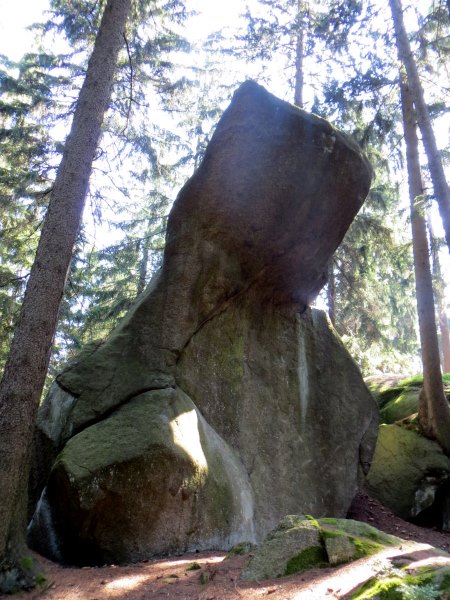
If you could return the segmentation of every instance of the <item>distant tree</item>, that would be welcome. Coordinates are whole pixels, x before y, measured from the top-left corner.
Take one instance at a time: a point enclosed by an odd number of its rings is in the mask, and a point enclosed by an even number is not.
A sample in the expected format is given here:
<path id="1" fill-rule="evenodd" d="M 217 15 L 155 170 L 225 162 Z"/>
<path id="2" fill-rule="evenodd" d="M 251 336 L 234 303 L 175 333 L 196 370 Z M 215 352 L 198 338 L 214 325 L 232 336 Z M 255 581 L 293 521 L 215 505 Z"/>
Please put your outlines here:
<path id="1" fill-rule="evenodd" d="M 427 223 L 430 241 L 432 265 L 433 288 L 435 293 L 437 316 L 439 325 L 440 333 L 441 363 L 444 374 L 450 372 L 450 336 L 446 306 L 445 295 L 445 291 L 446 285 L 443 277 L 439 255 L 440 245 L 439 241 L 435 235 L 431 217 L 428 213 L 427 218 Z"/>
<path id="2" fill-rule="evenodd" d="M 440 154 L 437 145 L 428 108 L 426 104 L 417 66 L 404 24 L 401 0 L 389 0 L 394 26 L 399 59 L 404 64 L 407 75 L 409 90 L 412 97 L 417 118 L 417 122 L 421 132 L 423 145 L 426 153 L 435 196 L 439 206 L 439 210 L 444 228 L 447 245 L 450 252 L 450 189 L 447 182 Z"/>
<path id="3" fill-rule="evenodd" d="M 59 158 L 58 142 L 52 139 L 49 133 L 50 116 L 55 114 L 54 88 L 64 85 L 66 78 L 42 72 L 42 64 L 47 62 L 47 57 L 42 56 L 40 65 L 32 55 L 26 55 L 20 63 L 11 62 L 5 57 L 0 57 L 0 151 L 1 155 L 0 170 L 0 321 L 2 329 L 0 340 L 0 374 L 3 369 L 37 243 L 40 229 L 54 175 L 53 163 Z"/>
<path id="4" fill-rule="evenodd" d="M 121 317 L 135 297 L 139 278 L 146 272 L 146 284 L 157 264 L 164 235 L 165 220 L 176 189 L 185 178 L 190 147 L 175 128 L 177 114 L 182 114 L 196 94 L 189 92 L 192 84 L 173 60 L 190 47 L 182 36 L 174 31 L 185 17 L 184 4 L 178 0 L 133 2 L 133 15 L 124 33 L 124 50 L 119 54 L 109 110 L 102 124 L 102 146 L 97 154 L 89 184 L 87 225 L 79 239 L 61 308 L 55 345 L 51 360 L 50 374 L 84 343 L 107 334 Z M 11 74 L 2 87 L 3 97 L 9 101 L 4 112 L 11 139 L 26 140 L 29 127 L 38 127 L 47 142 L 34 150 L 29 146 L 21 163 L 21 171 L 39 179 L 25 190 L 17 180 L 17 161 L 12 155 L 11 167 L 2 177 L 11 199 L 2 215 L 2 222 L 9 225 L 0 234 L 0 322 L 4 325 L 0 343 L 0 373 L 3 367 L 22 300 L 49 195 L 45 192 L 51 188 L 64 143 L 57 140 L 74 111 L 76 97 L 83 80 L 104 4 L 96 1 L 51 0 L 49 20 L 35 27 L 41 38 L 40 52 L 27 54 L 19 65 L 5 66 L 5 75 Z M 110 221 L 114 241 L 108 242 L 93 239 L 92 233 L 99 223 L 105 231 L 105 221 Z M 11 115 L 11 107 L 23 105 L 24 89 L 30 97 L 28 112 L 19 119 Z M 50 41 L 55 37 L 64 40 L 64 53 L 54 53 Z M 39 173 L 31 154 L 40 150 Z"/>
<path id="5" fill-rule="evenodd" d="M 416 119 L 413 101 L 413 96 L 406 78 L 400 76 L 401 95 L 407 162 L 413 241 L 414 265 L 416 285 L 416 293 L 423 367 L 423 385 L 419 400 L 419 423 L 424 434 L 437 440 L 446 453 L 450 455 L 450 409 L 444 392 L 441 372 L 433 290 L 424 202 L 425 198 L 419 156 L 419 145 L 416 129 Z"/>
<path id="6" fill-rule="evenodd" d="M 80 226 L 92 164 L 100 136 L 104 114 L 109 104 L 119 50 L 123 44 L 123 33 L 131 8 L 131 0 L 108 0 L 104 12 L 75 111 L 71 129 L 53 187 L 35 259 L 28 282 L 23 303 L 0 386 L 0 530 L 0 592 L 10 592 L 16 588 L 33 586 L 36 572 L 24 559 L 26 555 L 25 535 L 26 527 L 26 486 L 33 427 L 40 397 L 44 383 L 57 321 L 58 312 L 75 243 Z"/>
<path id="7" fill-rule="evenodd" d="M 373 28 L 375 9 L 367 3 L 341 41 L 344 50 L 336 73 L 332 73 L 323 81 L 321 98 L 317 96 L 312 110 L 353 136 L 368 157 L 376 174 L 369 195 L 329 266 L 326 298 L 331 319 L 352 354 L 367 375 L 376 371 L 401 371 L 411 368 L 411 363 L 418 362 L 419 352 L 415 327 L 416 321 L 410 238 L 404 234 L 406 226 L 406 214 L 399 204 L 397 173 L 402 161 L 398 126 L 401 121 L 396 90 L 396 74 L 392 73 L 393 57 L 388 46 L 385 52 L 381 42 L 388 38 L 386 33 Z"/>

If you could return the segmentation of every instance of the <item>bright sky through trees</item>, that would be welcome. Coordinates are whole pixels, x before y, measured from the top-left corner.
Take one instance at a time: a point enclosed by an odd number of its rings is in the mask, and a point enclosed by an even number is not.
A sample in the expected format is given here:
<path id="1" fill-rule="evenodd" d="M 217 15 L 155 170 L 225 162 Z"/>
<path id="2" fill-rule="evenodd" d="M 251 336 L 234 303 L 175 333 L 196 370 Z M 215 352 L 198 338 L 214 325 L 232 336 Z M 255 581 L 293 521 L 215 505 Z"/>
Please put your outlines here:
<path id="1" fill-rule="evenodd" d="M 18 0 L 14 2 L 10 0 L 0 0 L 0 13 L 2 17 L 0 24 L 0 52 L 15 60 L 20 58 L 30 46 L 33 40 L 33 33 L 26 30 L 26 27 L 33 23 L 41 21 L 43 12 L 49 7 L 49 0 Z M 187 0 L 186 4 L 189 10 L 194 10 L 199 13 L 192 21 L 192 27 L 189 33 L 195 37 L 200 37 L 205 32 L 221 28 L 229 22 L 233 21 L 239 13 L 243 11 L 244 6 L 241 0 L 228 0 L 224 2 L 209 0 Z"/>
<path id="2" fill-rule="evenodd" d="M 17 60 L 33 46 L 34 34 L 25 28 L 33 23 L 45 20 L 44 11 L 49 8 L 49 0 L 18 0 L 14 2 L 10 0 L 0 0 L 0 9 L 2 16 L 0 23 L 0 54 L 4 54 L 13 60 Z M 187 33 L 192 40 L 204 38 L 211 32 L 219 29 L 229 24 L 235 24 L 239 14 L 245 10 L 245 6 L 251 2 L 244 3 L 240 0 L 228 0 L 224 2 L 217 0 L 186 0 L 186 4 L 189 11 L 193 10 L 199 13 L 196 17 L 190 19 Z M 450 121 L 450 117 L 447 113 L 440 121 L 439 127 L 435 127 L 439 147 L 445 147 L 448 140 Z M 408 27 L 414 29 L 415 14 L 413 9 L 407 9 L 405 13 L 405 20 Z M 429 0 L 417 0 L 414 8 L 426 10 Z M 448 257 L 446 255 L 442 265 L 446 276 L 449 281 Z M 438 235 L 442 234 L 440 219 L 435 218 L 435 228 Z M 388 3 L 384 0 L 379 0 L 386 9 L 386 18 L 389 19 Z M 270 91 L 283 97 L 286 90 L 271 89 Z M 246 78 L 244 73 L 241 79 Z"/>

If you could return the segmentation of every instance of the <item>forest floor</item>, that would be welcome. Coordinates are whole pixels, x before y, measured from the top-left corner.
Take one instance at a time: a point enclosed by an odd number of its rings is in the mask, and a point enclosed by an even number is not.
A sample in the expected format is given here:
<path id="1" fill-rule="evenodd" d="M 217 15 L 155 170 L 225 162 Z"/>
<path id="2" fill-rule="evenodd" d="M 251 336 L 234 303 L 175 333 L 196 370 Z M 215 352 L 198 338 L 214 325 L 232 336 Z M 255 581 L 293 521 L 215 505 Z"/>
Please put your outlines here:
<path id="1" fill-rule="evenodd" d="M 348 516 L 368 523 L 381 530 L 403 538 L 404 542 L 379 554 L 334 568 L 316 569 L 292 576 L 260 582 L 244 582 L 239 579 L 240 572 L 248 556 L 242 556 L 226 559 L 223 552 L 206 552 L 154 560 L 123 566 L 86 567 L 82 568 L 64 567 L 37 556 L 48 579 L 42 589 L 14 595 L 15 600 L 138 600 L 153 600 L 166 598 L 181 600 L 229 600 L 241 598 L 251 600 L 267 598 L 271 600 L 316 600 L 336 598 L 347 599 L 354 588 L 370 577 L 388 569 L 391 564 L 388 558 L 406 556 L 413 561 L 425 561 L 433 555 L 428 545 L 450 552 L 450 534 L 445 534 L 433 529 L 420 527 L 404 521 L 366 494 L 358 494 L 353 503 Z M 191 570 L 195 562 L 198 569 Z"/>

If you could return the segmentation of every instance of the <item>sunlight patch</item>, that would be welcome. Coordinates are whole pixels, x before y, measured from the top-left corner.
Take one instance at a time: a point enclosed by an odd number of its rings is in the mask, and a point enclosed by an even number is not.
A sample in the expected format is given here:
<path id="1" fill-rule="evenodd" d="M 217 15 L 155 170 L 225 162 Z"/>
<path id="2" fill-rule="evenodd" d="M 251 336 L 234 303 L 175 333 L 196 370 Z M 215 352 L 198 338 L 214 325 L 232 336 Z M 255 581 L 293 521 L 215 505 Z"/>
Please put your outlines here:
<path id="1" fill-rule="evenodd" d="M 150 578 L 148 575 L 134 575 L 130 576 L 125 576 L 110 582 L 105 585 L 105 588 L 112 592 L 116 591 L 121 592 L 128 590 L 132 590 L 136 588 L 141 585 Z"/>

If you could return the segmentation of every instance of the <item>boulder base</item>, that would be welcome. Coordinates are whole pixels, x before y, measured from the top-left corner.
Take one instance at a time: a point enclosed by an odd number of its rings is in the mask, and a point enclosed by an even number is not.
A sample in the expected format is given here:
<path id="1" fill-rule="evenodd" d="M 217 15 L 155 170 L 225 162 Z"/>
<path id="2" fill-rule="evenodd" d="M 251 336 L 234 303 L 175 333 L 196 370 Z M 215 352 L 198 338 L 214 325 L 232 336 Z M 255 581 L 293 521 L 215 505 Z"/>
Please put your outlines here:
<path id="1" fill-rule="evenodd" d="M 196 549 L 229 547 L 244 539 L 254 539 L 253 524 L 253 498 L 247 474 L 231 449 L 209 426 L 188 397 L 180 390 L 167 389 L 145 393 L 134 398 L 108 418 L 92 426 L 70 439 L 54 465 L 49 482 L 30 527 L 30 536 L 34 547 L 55 558 L 73 564 L 99 564 L 137 560 L 156 554 L 178 553 Z"/>

